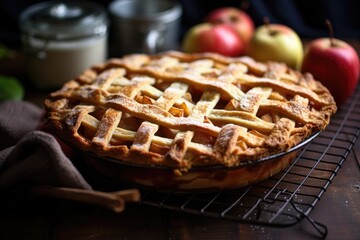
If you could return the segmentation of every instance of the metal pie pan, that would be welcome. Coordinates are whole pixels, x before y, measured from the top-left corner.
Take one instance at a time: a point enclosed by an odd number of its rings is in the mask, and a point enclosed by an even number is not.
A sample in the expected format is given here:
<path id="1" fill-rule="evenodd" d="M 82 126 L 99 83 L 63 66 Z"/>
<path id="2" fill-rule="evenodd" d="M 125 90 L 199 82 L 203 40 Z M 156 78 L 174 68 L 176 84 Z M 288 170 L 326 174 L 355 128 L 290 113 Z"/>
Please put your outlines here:
<path id="1" fill-rule="evenodd" d="M 132 185 L 135 187 L 150 188 L 159 191 L 191 192 L 192 191 L 207 191 L 229 190 L 238 188 L 264 180 L 278 173 L 289 166 L 300 150 L 318 136 L 320 132 L 313 134 L 298 144 L 287 151 L 276 154 L 253 161 L 249 162 L 245 162 L 240 165 L 235 167 L 215 166 L 193 167 L 186 172 L 180 174 L 175 174 L 173 169 L 167 167 L 138 165 L 123 162 L 109 158 L 99 157 L 87 152 L 84 155 L 84 160 L 102 176 L 116 182 L 121 182 Z"/>

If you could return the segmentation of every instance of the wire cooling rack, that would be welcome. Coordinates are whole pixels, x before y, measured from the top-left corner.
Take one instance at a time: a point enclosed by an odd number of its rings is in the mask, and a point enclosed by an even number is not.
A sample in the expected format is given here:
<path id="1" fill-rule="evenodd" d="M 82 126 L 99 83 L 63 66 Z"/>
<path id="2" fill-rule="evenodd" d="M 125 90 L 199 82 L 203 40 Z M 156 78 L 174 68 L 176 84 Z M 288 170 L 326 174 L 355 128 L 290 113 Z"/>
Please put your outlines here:
<path id="1" fill-rule="evenodd" d="M 306 218 L 324 238 L 327 234 L 327 227 L 308 216 L 320 199 L 348 156 L 360 133 L 359 121 L 360 117 L 359 87 L 356 92 L 347 104 L 346 104 L 332 117 L 330 125 L 314 140 L 303 149 L 289 167 L 278 174 L 262 182 L 239 189 L 230 191 L 222 191 L 211 193 L 196 193 L 192 194 L 178 193 L 163 193 L 147 190 L 141 190 L 142 196 L 142 204 L 194 214 L 238 221 L 244 223 L 273 226 L 280 227 L 294 225 Z"/>
<path id="2" fill-rule="evenodd" d="M 356 91 L 348 102 L 340 108 L 336 114 L 332 116 L 330 125 L 312 141 L 304 147 L 289 167 L 272 177 L 256 184 L 230 191 L 221 191 L 209 193 L 193 193 L 159 192 L 152 190 L 139 188 L 142 197 L 141 204 L 187 213 L 236 221 L 244 223 L 277 227 L 285 227 L 293 225 L 307 219 L 323 238 L 327 235 L 327 227 L 308 216 L 319 201 L 346 159 L 360 134 L 360 84 Z M 130 186 L 97 176 L 91 185 L 106 189 L 110 185 L 117 188 L 122 187 L 126 188 Z M 86 179 L 91 181 L 91 177 Z"/>

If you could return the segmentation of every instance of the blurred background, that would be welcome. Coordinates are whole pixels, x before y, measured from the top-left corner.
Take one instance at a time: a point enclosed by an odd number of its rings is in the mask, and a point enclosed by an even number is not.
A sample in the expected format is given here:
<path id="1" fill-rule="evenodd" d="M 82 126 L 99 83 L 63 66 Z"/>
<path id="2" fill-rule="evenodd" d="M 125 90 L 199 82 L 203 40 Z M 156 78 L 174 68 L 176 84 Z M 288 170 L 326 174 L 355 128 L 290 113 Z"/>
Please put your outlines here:
<path id="1" fill-rule="evenodd" d="M 182 5 L 181 27 L 178 39 L 179 45 L 189 27 L 204 21 L 204 17 L 211 11 L 217 8 L 225 6 L 230 6 L 239 8 L 247 12 L 251 17 L 257 26 L 262 25 L 264 16 L 268 17 L 271 23 L 278 23 L 286 25 L 295 30 L 302 39 L 313 39 L 319 37 L 328 37 L 328 30 L 324 19 L 328 19 L 332 22 L 334 31 L 334 37 L 347 41 L 351 40 L 359 43 L 360 35 L 360 1 L 356 0 L 290 0 L 223 0 L 219 1 L 197 0 L 176 0 Z M 23 57 L 21 53 L 21 47 L 19 23 L 19 17 L 22 11 L 28 7 L 37 3 L 46 1 L 32 0 L 0 0 L 0 74 L 7 74 L 19 78 L 25 85 L 30 84 L 23 80 L 25 75 Z M 100 4 L 107 9 L 112 0 L 98 0 L 93 2 Z"/>
<path id="2" fill-rule="evenodd" d="M 248 12 L 253 19 L 256 25 L 262 24 L 264 16 L 268 16 L 272 23 L 279 23 L 287 25 L 295 30 L 301 37 L 312 38 L 329 35 L 324 20 L 328 19 L 332 22 L 336 38 L 349 38 L 356 39 L 360 38 L 360 1 L 354 0 L 287 0 L 223 0 L 219 1 L 197 0 L 179 0 L 183 8 L 181 35 L 179 37 L 179 41 L 187 29 L 196 24 L 202 22 L 206 14 L 219 7 L 226 6 L 231 6 L 241 8 Z M 20 36 L 18 18 L 21 12 L 26 8 L 36 3 L 45 1 L 33 0 L 0 0 L 0 43 L 12 48 L 18 48 L 20 45 Z M 102 5 L 106 8 L 112 0 L 97 0 L 96 2 Z"/>

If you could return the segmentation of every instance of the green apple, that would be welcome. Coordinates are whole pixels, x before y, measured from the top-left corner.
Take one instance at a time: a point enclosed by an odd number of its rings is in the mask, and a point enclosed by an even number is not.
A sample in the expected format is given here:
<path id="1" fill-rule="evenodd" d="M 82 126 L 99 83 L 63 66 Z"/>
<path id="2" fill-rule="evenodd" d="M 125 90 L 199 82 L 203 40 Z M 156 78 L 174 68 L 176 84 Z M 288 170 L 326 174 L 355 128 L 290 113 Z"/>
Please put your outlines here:
<path id="1" fill-rule="evenodd" d="M 292 29 L 284 25 L 278 24 L 267 24 L 257 27 L 251 40 L 247 50 L 247 54 L 252 57 L 256 60 L 264 62 L 269 61 L 274 61 L 283 62 L 294 69 L 299 70 L 301 66 L 303 58 L 304 52 L 302 43 L 299 37 L 296 32 Z"/>
<path id="2" fill-rule="evenodd" d="M 20 82 L 15 78 L 9 76 L 1 75 L 0 76 L 0 103 L 1 101 L 10 100 L 22 100 L 24 95 L 24 89 Z"/>

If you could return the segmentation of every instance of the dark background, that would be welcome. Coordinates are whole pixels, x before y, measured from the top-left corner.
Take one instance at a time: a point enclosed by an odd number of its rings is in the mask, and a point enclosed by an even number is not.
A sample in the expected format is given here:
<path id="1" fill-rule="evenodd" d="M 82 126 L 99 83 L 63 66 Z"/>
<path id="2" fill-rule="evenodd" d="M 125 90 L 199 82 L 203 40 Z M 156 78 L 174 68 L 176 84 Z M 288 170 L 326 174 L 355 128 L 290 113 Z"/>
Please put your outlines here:
<path id="1" fill-rule="evenodd" d="M 325 19 L 329 19 L 332 22 L 336 38 L 345 39 L 360 39 L 360 1 L 356 0 L 258 0 L 249 0 L 245 1 L 237 0 L 223 0 L 219 1 L 199 0 L 179 0 L 183 8 L 182 25 L 180 40 L 187 29 L 193 25 L 202 22 L 205 15 L 214 9 L 223 6 L 232 6 L 241 8 L 245 8 L 253 19 L 256 25 L 262 24 L 264 16 L 268 16 L 272 23 L 279 23 L 287 25 L 295 30 L 301 37 L 310 38 L 314 38 L 329 35 L 325 23 Z M 12 48 L 18 48 L 20 45 L 20 34 L 18 24 L 18 18 L 20 14 L 26 7 L 42 1 L 36 0 L 0 0 L 0 43 Z M 106 9 L 111 0 L 97 0 Z"/>

